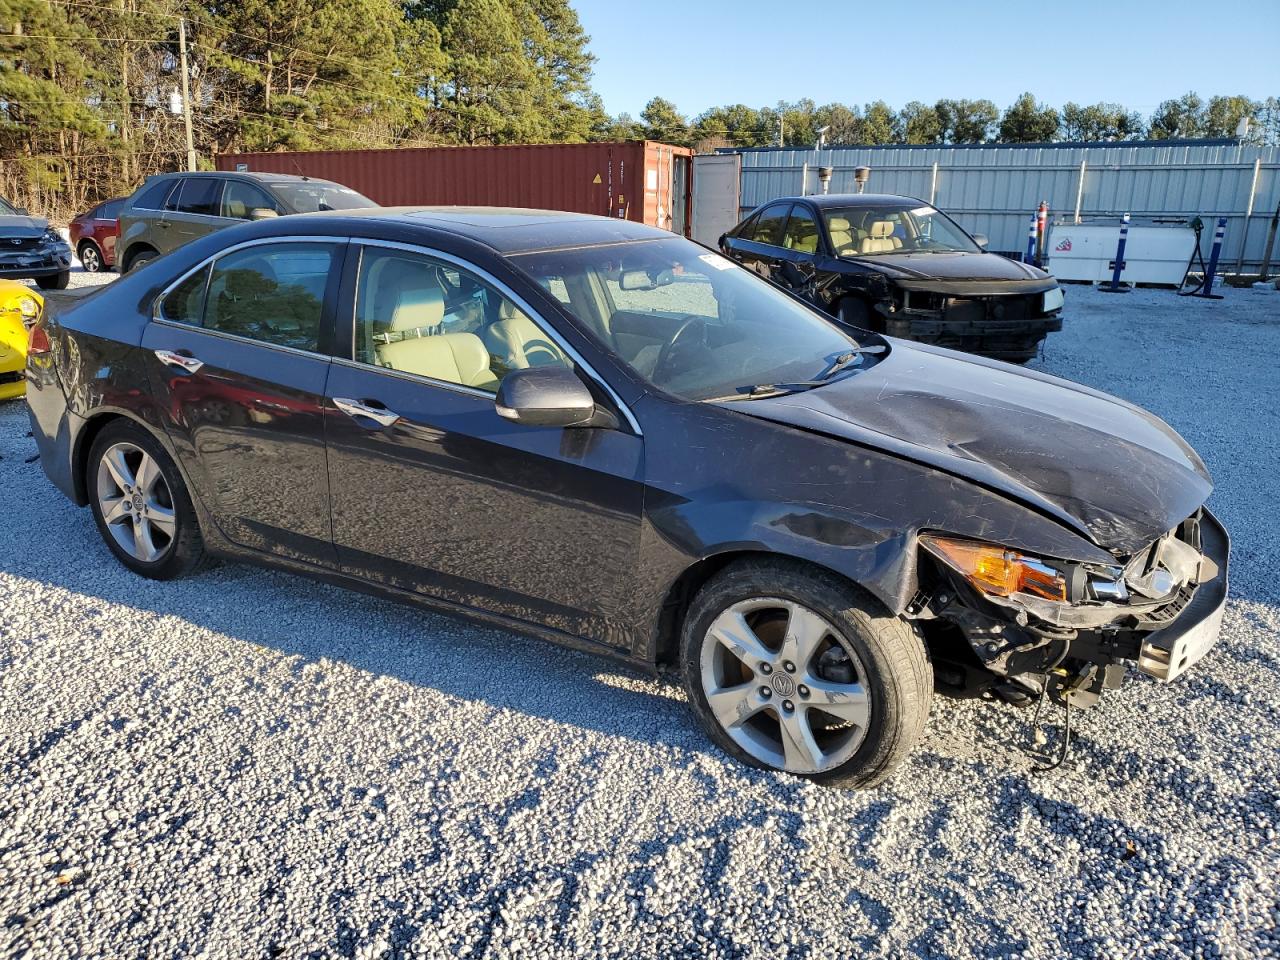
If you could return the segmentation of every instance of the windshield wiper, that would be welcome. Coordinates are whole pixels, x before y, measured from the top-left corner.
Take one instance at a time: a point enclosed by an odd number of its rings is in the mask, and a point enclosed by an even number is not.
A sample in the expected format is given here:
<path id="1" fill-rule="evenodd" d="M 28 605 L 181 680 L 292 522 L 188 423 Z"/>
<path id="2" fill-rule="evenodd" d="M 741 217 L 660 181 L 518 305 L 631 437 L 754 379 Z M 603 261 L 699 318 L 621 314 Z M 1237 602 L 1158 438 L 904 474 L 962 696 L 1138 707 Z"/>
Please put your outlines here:
<path id="1" fill-rule="evenodd" d="M 797 392 L 819 386 L 829 382 L 837 374 L 863 355 L 877 355 L 887 352 L 886 346 L 858 347 L 843 353 L 834 358 L 828 366 L 813 379 L 804 381 L 786 382 L 752 385 L 739 388 L 739 392 L 728 396 L 709 398 L 706 402 L 733 401 L 762 399 Z"/>

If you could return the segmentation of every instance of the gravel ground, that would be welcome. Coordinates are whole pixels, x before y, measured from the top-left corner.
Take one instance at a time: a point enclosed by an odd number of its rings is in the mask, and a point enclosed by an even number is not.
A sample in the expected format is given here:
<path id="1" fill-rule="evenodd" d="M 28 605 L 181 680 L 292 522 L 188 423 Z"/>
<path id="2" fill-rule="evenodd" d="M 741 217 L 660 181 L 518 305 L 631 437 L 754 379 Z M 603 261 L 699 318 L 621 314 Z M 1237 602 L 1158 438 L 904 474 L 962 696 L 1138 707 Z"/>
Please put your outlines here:
<path id="1" fill-rule="evenodd" d="M 696 730 L 677 685 L 625 674 L 584 654 L 238 564 L 169 586 L 136 579 L 111 560 L 86 512 L 73 509 L 40 476 L 21 401 L 0 407 L 0 815 L 0 954 L 37 957 L 401 957 L 632 956 L 657 957 L 1280 957 L 1280 589 L 1273 573 L 1280 565 L 1280 295 L 1228 290 L 1225 301 L 1182 300 L 1155 290 L 1114 297 L 1072 287 L 1066 328 L 1034 365 L 1118 393 L 1163 415 L 1201 451 L 1219 484 L 1212 502 L 1234 536 L 1233 594 L 1219 647 L 1188 677 L 1168 687 L 1141 677 L 1080 718 L 1072 765 L 1048 776 L 1030 774 L 1024 712 L 937 698 L 926 738 L 898 775 L 879 791 L 852 795 L 742 768 L 716 752 Z"/>

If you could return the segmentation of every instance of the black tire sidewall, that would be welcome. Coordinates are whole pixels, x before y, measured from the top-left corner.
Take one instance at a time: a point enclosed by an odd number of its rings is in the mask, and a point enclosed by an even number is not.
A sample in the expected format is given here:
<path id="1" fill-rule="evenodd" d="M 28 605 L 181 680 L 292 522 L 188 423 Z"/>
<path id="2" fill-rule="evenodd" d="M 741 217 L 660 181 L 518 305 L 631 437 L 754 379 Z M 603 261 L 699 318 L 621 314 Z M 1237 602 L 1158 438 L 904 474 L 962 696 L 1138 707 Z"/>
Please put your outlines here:
<path id="1" fill-rule="evenodd" d="M 155 580 L 169 580 L 183 576 L 199 566 L 204 556 L 204 547 L 195 510 L 182 477 L 176 465 L 160 443 L 145 429 L 131 422 L 121 420 L 106 426 L 94 440 L 85 467 L 85 486 L 91 510 L 100 535 L 115 557 L 125 566 L 139 575 Z M 174 503 L 175 535 L 171 543 L 159 560 L 146 562 L 133 557 L 119 545 L 109 531 L 98 504 L 97 473 L 103 453 L 111 446 L 121 442 L 128 442 L 143 450 L 156 461 L 168 485 Z"/>
<path id="2" fill-rule="evenodd" d="M 734 603 L 755 597 L 774 597 L 799 603 L 822 615 L 854 650 L 867 673 L 864 681 L 871 697 L 871 716 L 867 733 L 855 754 L 838 767 L 815 774 L 793 774 L 818 782 L 857 787 L 874 785 L 884 779 L 901 756 L 899 740 L 906 737 L 908 747 L 917 739 L 924 717 L 914 717 L 903 702 L 903 685 L 919 683 L 914 677 L 903 677 L 888 648 L 890 644 L 921 643 L 912 630 L 854 585 L 823 570 L 781 560 L 731 566 L 705 585 L 691 605 L 681 635 L 681 668 L 686 691 L 696 717 L 715 744 L 736 759 L 752 767 L 786 773 L 751 756 L 727 734 L 711 712 L 702 686 L 700 659 L 703 639 L 716 616 Z M 924 692 L 923 711 L 927 714 L 929 692 Z"/>
<path id="3" fill-rule="evenodd" d="M 54 275 L 36 278 L 37 287 L 43 290 L 63 290 L 68 286 L 70 279 L 70 271 L 66 270 Z"/>

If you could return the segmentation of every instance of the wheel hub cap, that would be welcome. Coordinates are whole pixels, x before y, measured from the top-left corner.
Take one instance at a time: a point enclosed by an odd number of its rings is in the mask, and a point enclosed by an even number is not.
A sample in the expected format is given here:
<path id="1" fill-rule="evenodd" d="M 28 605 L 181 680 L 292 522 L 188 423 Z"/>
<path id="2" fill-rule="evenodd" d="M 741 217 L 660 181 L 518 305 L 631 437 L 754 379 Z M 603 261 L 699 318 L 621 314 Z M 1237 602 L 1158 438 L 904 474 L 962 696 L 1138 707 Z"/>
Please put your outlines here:
<path id="1" fill-rule="evenodd" d="M 118 546 L 135 559 L 149 563 L 161 560 L 172 546 L 176 530 L 176 519 L 171 491 L 154 457 L 134 444 L 122 441 L 108 448 L 99 463 L 96 486 L 97 504 L 108 533 Z"/>

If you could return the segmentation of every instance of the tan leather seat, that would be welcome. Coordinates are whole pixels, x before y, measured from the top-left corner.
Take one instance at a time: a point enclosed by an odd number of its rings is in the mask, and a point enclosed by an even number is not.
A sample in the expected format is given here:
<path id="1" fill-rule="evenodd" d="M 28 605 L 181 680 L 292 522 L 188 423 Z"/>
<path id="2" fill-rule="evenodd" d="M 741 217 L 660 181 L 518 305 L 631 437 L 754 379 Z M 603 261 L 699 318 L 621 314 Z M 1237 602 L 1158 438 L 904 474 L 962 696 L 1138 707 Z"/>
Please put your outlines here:
<path id="1" fill-rule="evenodd" d="M 562 349 L 541 330 L 533 321 L 507 301 L 503 301 L 499 311 L 501 319 L 489 325 L 483 332 L 484 343 L 489 353 L 509 370 L 557 363 L 565 365 L 569 363 Z"/>
<path id="2" fill-rule="evenodd" d="M 393 369 L 443 381 L 488 390 L 497 390 L 497 381 L 489 364 L 489 355 L 479 337 L 469 332 L 412 338 L 378 346 L 379 361 Z"/>
<path id="3" fill-rule="evenodd" d="M 894 226 L 893 221 L 879 220 L 871 224 L 869 235 L 860 242 L 859 252 L 863 254 L 890 251 L 895 249 L 892 237 Z"/>
<path id="4" fill-rule="evenodd" d="M 830 217 L 828 221 L 828 227 L 834 249 L 837 256 L 855 251 L 859 245 L 855 242 L 852 226 L 847 218 L 839 217 Z"/>

